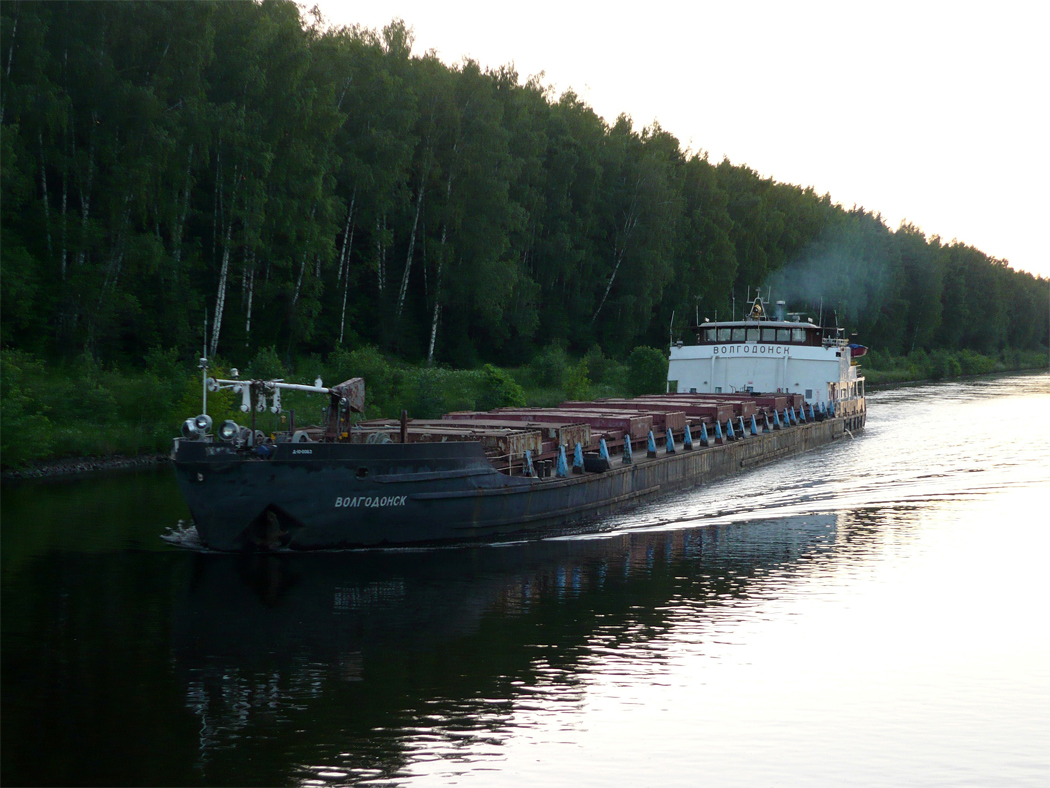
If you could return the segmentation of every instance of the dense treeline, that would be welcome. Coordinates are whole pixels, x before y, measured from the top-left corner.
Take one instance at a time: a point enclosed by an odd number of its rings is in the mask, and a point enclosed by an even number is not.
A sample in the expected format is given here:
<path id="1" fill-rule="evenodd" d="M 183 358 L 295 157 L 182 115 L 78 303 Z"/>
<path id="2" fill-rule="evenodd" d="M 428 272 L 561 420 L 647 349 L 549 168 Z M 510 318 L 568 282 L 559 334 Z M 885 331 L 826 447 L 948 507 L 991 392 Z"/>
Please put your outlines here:
<path id="1" fill-rule="evenodd" d="M 413 55 L 411 31 L 397 21 L 380 32 L 329 27 L 284 0 L 261 2 L 3 3 L 0 48 L 2 151 L 2 344 L 44 357 L 140 363 L 157 347 L 195 355 L 207 314 L 210 354 L 240 360 L 273 346 L 283 359 L 371 345 L 406 359 L 473 367 L 484 361 L 521 365 L 555 341 L 580 354 L 596 345 L 620 360 L 636 345 L 666 346 L 669 335 L 687 335 L 696 316 L 725 317 L 750 288 L 769 285 L 795 307 L 832 312 L 867 344 L 895 354 L 951 348 L 992 354 L 1047 345 L 1048 284 L 970 247 L 927 237 L 910 224 L 892 231 L 876 213 L 834 205 L 828 195 L 762 178 L 752 170 L 687 151 L 657 123 L 638 131 L 626 115 L 608 125 L 571 91 L 557 97 L 536 79 L 523 82 L 511 67 L 486 72 L 470 61 L 448 67 L 431 54 Z"/>

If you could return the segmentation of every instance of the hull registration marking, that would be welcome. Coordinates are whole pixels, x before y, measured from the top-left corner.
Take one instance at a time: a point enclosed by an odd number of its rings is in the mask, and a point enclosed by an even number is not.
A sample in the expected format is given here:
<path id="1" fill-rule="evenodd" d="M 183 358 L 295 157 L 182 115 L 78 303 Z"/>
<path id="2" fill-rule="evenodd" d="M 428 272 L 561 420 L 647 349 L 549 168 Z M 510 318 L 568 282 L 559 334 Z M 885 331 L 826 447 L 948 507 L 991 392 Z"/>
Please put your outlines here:
<path id="1" fill-rule="evenodd" d="M 398 506 L 404 506 L 408 495 L 401 496 L 377 497 L 360 496 L 352 497 L 337 497 L 335 504 L 335 508 L 341 508 L 363 507 L 372 508 Z"/>

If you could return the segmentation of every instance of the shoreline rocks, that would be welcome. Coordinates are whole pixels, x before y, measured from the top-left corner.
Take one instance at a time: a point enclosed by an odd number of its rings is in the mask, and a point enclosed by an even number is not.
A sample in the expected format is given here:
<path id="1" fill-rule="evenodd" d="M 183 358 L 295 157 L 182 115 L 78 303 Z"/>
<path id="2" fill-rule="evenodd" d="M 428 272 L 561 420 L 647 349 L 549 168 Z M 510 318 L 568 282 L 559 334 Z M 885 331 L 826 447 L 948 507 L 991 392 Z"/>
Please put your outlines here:
<path id="1" fill-rule="evenodd" d="M 135 456 L 114 455 L 105 457 L 89 457 L 73 458 L 37 463 L 24 468 L 5 470 L 0 476 L 4 481 L 11 480 L 45 479 L 96 472 L 124 469 L 136 469 L 169 462 L 171 458 L 166 454 L 148 454 Z"/>

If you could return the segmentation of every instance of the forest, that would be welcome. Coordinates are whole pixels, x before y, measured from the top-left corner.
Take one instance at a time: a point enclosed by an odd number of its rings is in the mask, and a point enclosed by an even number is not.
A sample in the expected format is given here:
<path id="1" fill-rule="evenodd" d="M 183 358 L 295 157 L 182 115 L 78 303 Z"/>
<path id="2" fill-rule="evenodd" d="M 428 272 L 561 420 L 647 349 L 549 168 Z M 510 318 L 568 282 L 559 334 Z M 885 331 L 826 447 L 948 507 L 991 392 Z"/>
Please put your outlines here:
<path id="1" fill-rule="evenodd" d="M 1047 348 L 1049 284 L 967 244 L 930 237 L 911 223 L 890 229 L 876 210 L 838 205 L 828 194 L 762 177 L 749 167 L 688 150 L 656 122 L 639 129 L 627 114 L 608 124 L 571 90 L 557 95 L 537 77 L 523 79 L 511 65 L 488 71 L 468 59 L 448 66 L 431 53 L 414 53 L 411 27 L 397 19 L 381 30 L 334 26 L 287 0 L 256 2 L 3 2 L 0 36 L 0 224 L 2 249 L 0 343 L 15 364 L 92 364 L 137 369 L 164 352 L 193 363 L 203 350 L 233 366 L 271 352 L 290 370 L 302 359 L 369 349 L 405 363 L 460 369 L 526 365 L 553 346 L 578 359 L 588 352 L 622 362 L 639 346 L 665 348 L 705 317 L 728 317 L 758 288 L 855 331 L 859 341 L 888 355 L 968 351 L 990 357 Z"/>

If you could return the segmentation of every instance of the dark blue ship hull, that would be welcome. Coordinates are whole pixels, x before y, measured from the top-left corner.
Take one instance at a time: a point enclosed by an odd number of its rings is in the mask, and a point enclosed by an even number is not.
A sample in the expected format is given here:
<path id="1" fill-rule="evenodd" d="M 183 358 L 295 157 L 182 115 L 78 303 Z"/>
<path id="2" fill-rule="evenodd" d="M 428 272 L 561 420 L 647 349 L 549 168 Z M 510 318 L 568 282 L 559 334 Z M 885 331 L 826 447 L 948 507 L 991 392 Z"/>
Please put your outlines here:
<path id="1" fill-rule="evenodd" d="M 590 520 L 658 494 L 705 483 L 757 465 L 804 452 L 842 437 L 847 425 L 842 417 L 804 424 L 702 449 L 661 452 L 651 459 L 636 454 L 633 463 L 625 465 L 615 456 L 609 470 L 557 478 L 511 476 L 494 469 L 477 442 L 382 444 L 322 443 L 277 443 L 273 457 L 263 459 L 212 442 L 177 440 L 173 459 L 179 486 L 190 508 L 202 545 L 215 550 L 306 549 L 434 544 L 533 534 Z M 863 421 L 853 418 L 849 427 L 859 428 Z"/>

